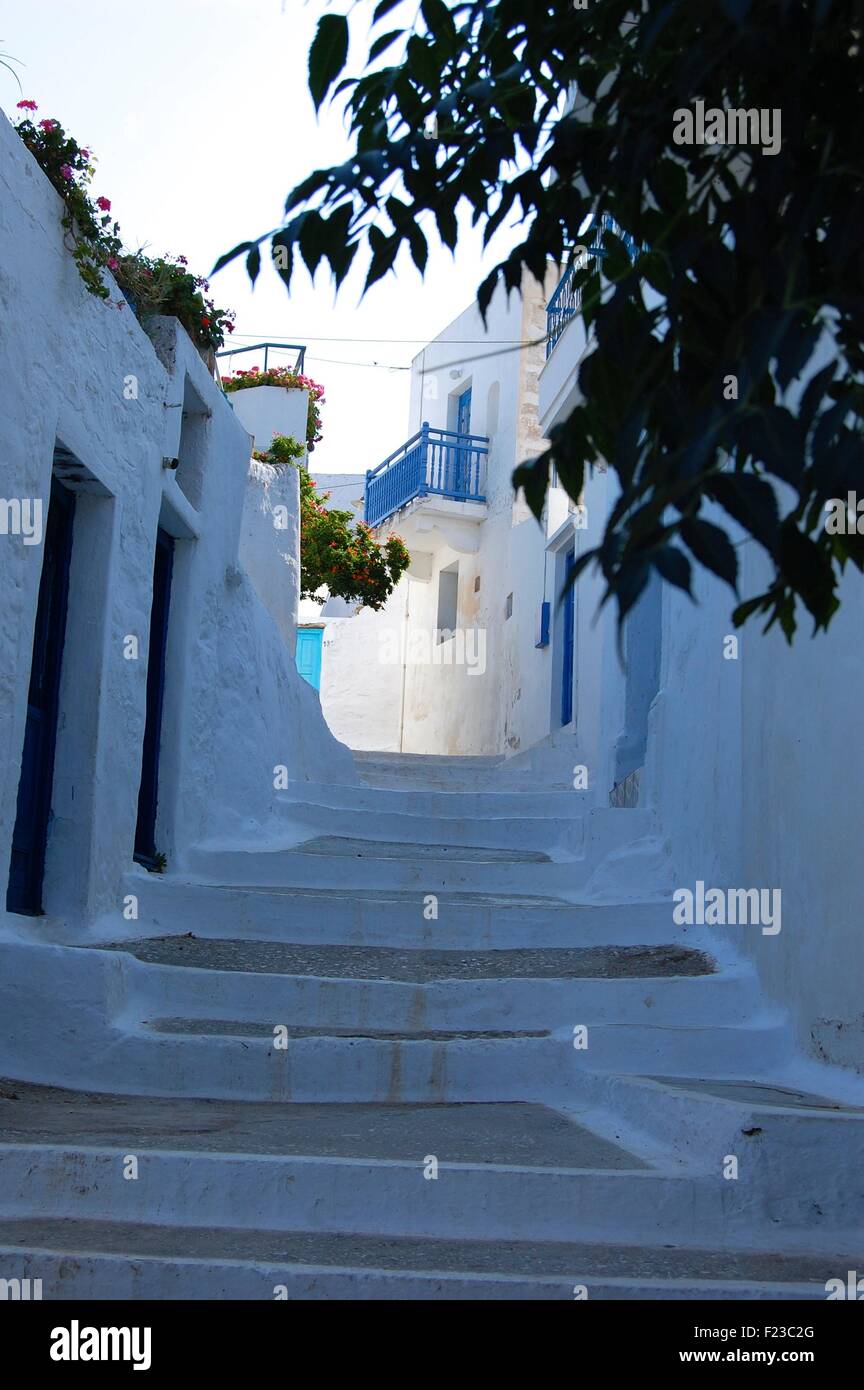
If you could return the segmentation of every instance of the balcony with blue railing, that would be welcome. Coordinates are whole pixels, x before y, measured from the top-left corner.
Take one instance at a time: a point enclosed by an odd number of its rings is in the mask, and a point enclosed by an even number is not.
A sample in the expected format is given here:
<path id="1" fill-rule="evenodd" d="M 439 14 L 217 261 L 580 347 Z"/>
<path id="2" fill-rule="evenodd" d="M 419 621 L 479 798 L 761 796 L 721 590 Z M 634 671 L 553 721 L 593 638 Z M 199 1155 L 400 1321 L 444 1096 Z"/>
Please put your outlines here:
<path id="1" fill-rule="evenodd" d="M 576 283 L 576 273 L 586 265 L 585 257 L 580 255 L 575 262 L 568 265 L 547 305 L 546 358 L 550 356 L 568 324 L 578 311 L 580 304 L 581 292 Z M 620 237 L 630 259 L 635 262 L 640 250 L 634 238 L 623 231 L 609 214 L 603 214 L 598 225 L 594 229 L 594 241 L 583 249 L 589 257 L 601 259 L 608 253 L 602 244 L 603 233 L 608 230 Z"/>
<path id="2" fill-rule="evenodd" d="M 469 503 L 485 504 L 486 466 L 489 444 L 488 437 L 433 428 L 425 421 L 422 429 L 374 469 L 367 472 L 365 492 L 365 521 L 375 527 L 414 499 L 429 496 Z"/>

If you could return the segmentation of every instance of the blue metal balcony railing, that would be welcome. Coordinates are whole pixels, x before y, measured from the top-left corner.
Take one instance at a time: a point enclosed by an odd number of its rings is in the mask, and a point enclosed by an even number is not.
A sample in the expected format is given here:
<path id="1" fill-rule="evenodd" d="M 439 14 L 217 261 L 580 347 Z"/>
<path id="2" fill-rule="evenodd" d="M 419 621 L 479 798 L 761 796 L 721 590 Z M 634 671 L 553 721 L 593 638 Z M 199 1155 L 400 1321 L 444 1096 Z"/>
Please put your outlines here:
<path id="1" fill-rule="evenodd" d="M 580 302 L 580 292 L 575 283 L 576 271 L 583 267 L 573 264 L 565 270 L 547 305 L 547 324 L 546 355 L 548 359 L 569 321 L 577 312 Z M 631 260 L 635 262 L 640 250 L 634 238 L 623 231 L 609 214 L 602 214 L 599 225 L 594 229 L 595 241 L 585 248 L 589 256 L 600 258 L 608 254 L 602 244 L 602 233 L 608 229 L 620 237 Z"/>
<path id="2" fill-rule="evenodd" d="M 425 421 L 420 431 L 374 469 L 367 472 L 365 492 L 365 521 L 374 527 L 415 497 L 432 494 L 463 501 L 485 502 L 485 463 L 488 453 L 489 437 L 431 428 Z"/>

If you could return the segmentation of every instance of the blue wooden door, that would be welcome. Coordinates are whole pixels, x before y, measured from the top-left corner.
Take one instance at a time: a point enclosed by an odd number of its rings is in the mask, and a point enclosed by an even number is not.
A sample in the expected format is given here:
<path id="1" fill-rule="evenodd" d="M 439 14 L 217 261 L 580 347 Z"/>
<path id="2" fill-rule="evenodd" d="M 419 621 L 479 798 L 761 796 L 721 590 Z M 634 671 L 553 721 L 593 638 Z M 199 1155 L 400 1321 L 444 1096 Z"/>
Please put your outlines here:
<path id="1" fill-rule="evenodd" d="M 52 480 L 37 608 L 23 750 L 7 892 L 7 911 L 38 916 L 42 911 L 42 892 L 47 834 L 52 799 L 61 667 L 66 624 L 75 496 L 54 479 Z"/>
<path id="2" fill-rule="evenodd" d="M 295 662 L 298 672 L 316 690 L 320 690 L 323 628 L 304 628 L 297 631 Z"/>
<path id="3" fill-rule="evenodd" d="M 158 795 L 159 754 L 161 739 L 165 678 L 165 665 L 174 545 L 172 537 L 159 528 L 157 532 L 153 579 L 153 592 L 149 641 L 146 695 L 146 713 L 134 854 L 135 859 L 151 869 L 155 866 L 156 858 L 155 836 Z"/>
<path id="4" fill-rule="evenodd" d="M 575 608 L 575 586 L 571 583 L 566 591 L 563 603 L 563 647 L 561 701 L 561 725 L 569 724 L 573 717 L 574 634 Z M 566 560 L 565 583 L 570 577 L 575 564 L 575 552 L 571 551 Z"/>
<path id="5" fill-rule="evenodd" d="M 453 451 L 451 474 L 451 487 L 458 497 L 467 491 L 469 467 L 469 451 L 466 445 L 458 445 Z M 470 435 L 472 389 L 469 387 L 458 397 L 456 415 L 456 430 L 459 435 Z"/>
<path id="6" fill-rule="evenodd" d="M 470 386 L 460 395 L 457 402 L 456 429 L 459 434 L 470 434 L 470 428 L 471 404 L 472 392 Z"/>

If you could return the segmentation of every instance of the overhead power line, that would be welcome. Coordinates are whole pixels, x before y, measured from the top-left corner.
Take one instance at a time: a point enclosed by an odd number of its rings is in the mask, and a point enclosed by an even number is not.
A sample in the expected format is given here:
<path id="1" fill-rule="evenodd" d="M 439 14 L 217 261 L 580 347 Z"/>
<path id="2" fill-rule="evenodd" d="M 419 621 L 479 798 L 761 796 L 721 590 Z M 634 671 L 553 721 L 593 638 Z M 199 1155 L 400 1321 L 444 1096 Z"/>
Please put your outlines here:
<path id="1" fill-rule="evenodd" d="M 295 335 L 307 343 L 319 341 L 326 342 L 408 344 L 419 343 L 425 346 L 433 346 L 437 344 L 464 345 L 496 345 L 500 344 L 530 346 L 530 340 L 514 339 L 495 339 L 487 336 L 479 339 L 443 338 L 428 339 L 423 337 L 407 338 L 381 337 L 346 337 L 314 335 L 299 333 Z M 271 337 L 266 333 L 262 332 L 257 334 L 234 333 L 233 337 L 237 339 L 256 339 L 263 340 Z"/>

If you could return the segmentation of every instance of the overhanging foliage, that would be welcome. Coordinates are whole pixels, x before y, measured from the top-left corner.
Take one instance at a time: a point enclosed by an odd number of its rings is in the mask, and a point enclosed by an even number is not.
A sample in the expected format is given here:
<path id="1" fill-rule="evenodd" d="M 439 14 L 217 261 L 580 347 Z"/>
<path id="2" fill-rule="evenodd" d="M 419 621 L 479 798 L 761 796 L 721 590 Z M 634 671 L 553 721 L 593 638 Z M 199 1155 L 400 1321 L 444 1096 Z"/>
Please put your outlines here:
<path id="1" fill-rule="evenodd" d="M 376 5 L 367 69 L 359 78 L 342 76 L 348 56 L 348 20 L 325 14 L 310 53 L 310 89 L 316 104 L 344 95 L 356 149 L 342 166 L 316 170 L 287 197 L 285 226 L 234 248 L 219 264 L 244 253 L 254 278 L 265 240 L 287 285 L 297 250 L 311 273 L 324 260 L 341 283 L 362 242 L 371 250 L 367 289 L 390 270 L 403 243 L 422 273 L 431 223 L 446 246 L 456 249 L 458 205 L 468 203 L 487 240 L 506 221 L 519 217 L 522 241 L 478 290 L 485 308 L 499 278 L 516 289 L 526 268 L 541 280 L 551 259 L 565 265 L 589 215 L 607 213 L 646 250 L 632 264 L 619 237 L 604 232 L 605 257 L 576 272 L 583 316 L 596 346 L 579 370 L 582 401 L 555 431 L 549 449 L 515 474 L 536 514 L 541 510 L 552 464 L 573 499 L 599 457 L 616 471 L 622 491 L 597 548 L 580 556 L 579 565 L 598 564 L 623 616 L 636 600 L 653 572 L 689 591 L 694 561 L 738 588 L 738 555 L 724 527 L 703 515 L 707 505 L 737 523 L 771 559 L 773 576 L 765 591 L 736 606 L 736 624 L 758 611 L 792 638 L 799 601 L 824 628 L 838 606 L 837 584 L 847 561 L 864 568 L 864 540 L 855 527 L 829 533 L 824 524 L 826 503 L 862 486 L 864 276 L 861 115 L 864 86 L 861 0 L 609 0 L 475 0 L 465 3 L 422 0 L 414 30 L 391 26 L 396 0 Z M 686 125 L 679 113 L 700 101 L 721 112 L 779 113 L 780 143 L 773 153 L 764 142 L 678 143 Z M 372 5 L 360 2 L 350 12 L 359 25 Z"/>

